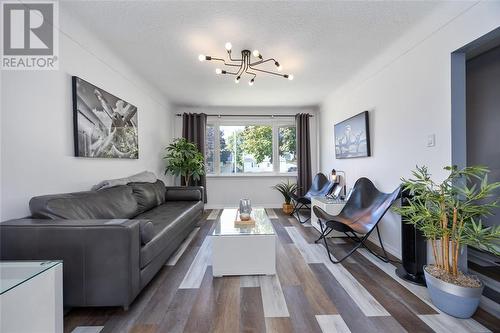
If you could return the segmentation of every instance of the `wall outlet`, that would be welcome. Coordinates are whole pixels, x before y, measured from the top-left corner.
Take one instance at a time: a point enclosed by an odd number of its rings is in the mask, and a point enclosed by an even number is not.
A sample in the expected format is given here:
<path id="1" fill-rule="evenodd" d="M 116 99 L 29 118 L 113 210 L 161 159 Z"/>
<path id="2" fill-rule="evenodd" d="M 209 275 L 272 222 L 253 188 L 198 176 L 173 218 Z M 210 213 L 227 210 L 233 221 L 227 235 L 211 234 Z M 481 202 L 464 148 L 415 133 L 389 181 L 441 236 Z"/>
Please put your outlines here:
<path id="1" fill-rule="evenodd" d="M 427 141 L 427 147 L 434 147 L 436 143 L 436 138 L 435 134 L 430 134 L 429 136 L 428 134 Z"/>

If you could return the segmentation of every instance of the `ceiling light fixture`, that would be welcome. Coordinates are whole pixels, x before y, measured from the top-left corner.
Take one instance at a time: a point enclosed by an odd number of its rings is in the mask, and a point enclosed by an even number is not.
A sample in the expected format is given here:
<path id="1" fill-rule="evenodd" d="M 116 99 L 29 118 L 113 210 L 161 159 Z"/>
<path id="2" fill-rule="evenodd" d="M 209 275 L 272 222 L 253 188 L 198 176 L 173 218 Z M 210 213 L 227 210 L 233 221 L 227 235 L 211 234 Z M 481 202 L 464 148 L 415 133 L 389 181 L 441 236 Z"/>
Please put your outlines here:
<path id="1" fill-rule="evenodd" d="M 258 50 L 250 51 L 245 49 L 241 51 L 241 59 L 232 59 L 232 44 L 228 42 L 224 45 L 228 55 L 228 60 L 200 54 L 198 58 L 201 62 L 208 61 L 217 61 L 221 62 L 226 66 L 239 68 L 235 71 L 228 71 L 218 68 L 214 71 L 217 75 L 222 74 L 227 74 L 236 76 L 235 83 L 239 83 L 242 75 L 247 74 L 253 76 L 249 82 L 249 86 L 253 85 L 258 72 L 274 75 L 293 80 L 293 75 L 278 73 L 273 71 L 257 68 L 255 67 L 268 62 L 273 62 L 277 70 L 278 71 L 282 71 L 282 65 L 276 60 L 272 58 L 264 59 L 262 55 Z M 252 55 L 258 59 L 252 62 Z"/>

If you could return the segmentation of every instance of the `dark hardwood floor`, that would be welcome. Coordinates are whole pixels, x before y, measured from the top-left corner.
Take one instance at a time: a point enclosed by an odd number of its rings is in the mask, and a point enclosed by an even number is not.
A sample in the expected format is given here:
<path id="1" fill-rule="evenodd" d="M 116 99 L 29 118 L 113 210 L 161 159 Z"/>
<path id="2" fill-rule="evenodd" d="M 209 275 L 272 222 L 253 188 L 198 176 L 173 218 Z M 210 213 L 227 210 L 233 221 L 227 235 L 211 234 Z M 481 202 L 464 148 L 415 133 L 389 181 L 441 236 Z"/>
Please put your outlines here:
<path id="1" fill-rule="evenodd" d="M 64 330 L 69 333 L 80 326 L 103 326 L 101 332 L 131 332 L 135 333 L 182 332 L 319 332 L 479 332 L 500 332 L 500 319 L 480 310 L 470 320 L 459 320 L 439 312 L 429 301 L 425 289 L 399 280 L 394 273 L 396 263 L 385 264 L 364 250 L 360 250 L 339 265 L 329 263 L 324 246 L 313 243 L 319 234 L 312 226 L 303 225 L 276 209 L 269 214 L 277 235 L 277 276 L 213 278 L 209 257 L 202 253 L 210 250 L 208 235 L 216 220 L 208 219 L 210 211 L 206 212 L 194 236 L 174 265 L 166 265 L 136 299 L 127 312 L 119 308 L 74 308 L 65 315 Z M 337 240 L 329 240 L 333 255 L 340 257 L 353 245 Z"/>

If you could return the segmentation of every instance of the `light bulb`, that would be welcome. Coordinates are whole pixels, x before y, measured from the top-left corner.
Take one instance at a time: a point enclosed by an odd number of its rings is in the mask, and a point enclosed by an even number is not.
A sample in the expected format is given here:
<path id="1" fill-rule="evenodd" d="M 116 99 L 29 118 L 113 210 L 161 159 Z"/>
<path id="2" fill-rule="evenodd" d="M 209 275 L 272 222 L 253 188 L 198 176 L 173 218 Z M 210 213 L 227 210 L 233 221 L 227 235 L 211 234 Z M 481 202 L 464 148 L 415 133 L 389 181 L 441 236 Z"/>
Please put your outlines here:
<path id="1" fill-rule="evenodd" d="M 232 44 L 229 42 L 228 41 L 225 45 L 226 50 L 229 51 L 232 49 Z"/>
<path id="2" fill-rule="evenodd" d="M 254 50 L 253 52 L 253 56 L 255 57 L 259 57 L 260 56 L 260 52 L 258 50 Z"/>
<path id="3" fill-rule="evenodd" d="M 215 71 L 215 73 L 219 75 L 220 74 L 222 74 L 222 69 L 218 68 L 216 68 Z"/>
<path id="4" fill-rule="evenodd" d="M 288 74 L 288 80 L 293 80 L 294 76 L 290 74 L 289 76 Z"/>
<path id="5" fill-rule="evenodd" d="M 248 86 L 253 86 L 254 82 L 254 79 L 251 79 L 248 84 L 250 85 Z"/>
<path id="6" fill-rule="evenodd" d="M 199 61 L 203 62 L 203 61 L 207 60 L 206 59 L 205 55 L 201 54 L 198 56 Z"/>
<path id="7" fill-rule="evenodd" d="M 239 76 L 235 78 L 235 83 L 239 83 L 240 77 Z"/>

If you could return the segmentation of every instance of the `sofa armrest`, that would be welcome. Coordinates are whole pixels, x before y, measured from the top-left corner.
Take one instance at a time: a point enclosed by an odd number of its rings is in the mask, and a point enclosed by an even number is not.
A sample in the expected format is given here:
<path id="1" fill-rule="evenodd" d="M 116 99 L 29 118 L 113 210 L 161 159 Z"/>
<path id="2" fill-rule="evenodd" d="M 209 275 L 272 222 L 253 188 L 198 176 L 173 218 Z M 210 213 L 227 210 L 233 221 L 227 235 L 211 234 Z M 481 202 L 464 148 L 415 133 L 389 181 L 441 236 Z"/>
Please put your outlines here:
<path id="1" fill-rule="evenodd" d="M 63 260 L 64 306 L 122 306 L 127 307 L 133 300 L 140 290 L 140 252 L 141 242 L 140 225 L 145 221 L 139 220 L 58 220 L 36 219 L 19 219 L 0 223 L 0 258 L 8 260 Z"/>
<path id="2" fill-rule="evenodd" d="M 204 190 L 203 186 L 166 186 L 166 201 L 204 201 Z"/>

